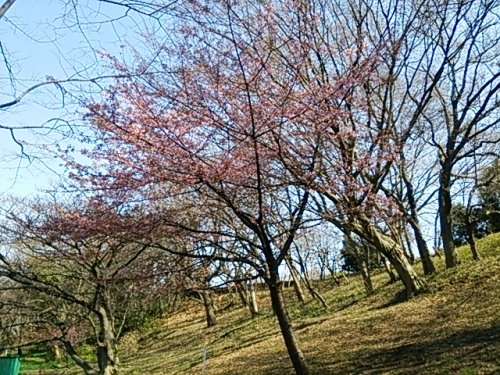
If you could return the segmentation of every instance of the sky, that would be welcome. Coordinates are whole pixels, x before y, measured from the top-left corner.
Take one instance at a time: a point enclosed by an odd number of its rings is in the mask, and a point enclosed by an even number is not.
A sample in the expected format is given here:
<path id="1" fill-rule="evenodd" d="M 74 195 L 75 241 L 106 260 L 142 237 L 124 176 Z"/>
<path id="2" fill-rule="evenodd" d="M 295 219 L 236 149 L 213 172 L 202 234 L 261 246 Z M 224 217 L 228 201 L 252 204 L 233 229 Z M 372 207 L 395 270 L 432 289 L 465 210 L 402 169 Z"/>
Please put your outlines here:
<path id="1" fill-rule="evenodd" d="M 27 1 L 17 0 L 0 22 L 0 44 L 7 58 L 0 62 L 0 104 L 10 101 L 31 86 L 44 81 L 49 77 L 57 79 L 96 77 L 103 73 L 105 63 L 97 51 L 105 51 L 127 60 L 127 48 L 131 43 L 135 49 L 141 42 L 137 34 L 149 26 L 140 18 L 125 17 L 118 20 L 124 11 L 118 7 L 104 6 L 94 0 L 80 0 L 77 9 L 68 8 L 63 0 L 44 1 L 32 0 Z M 46 151 L 44 146 L 52 147 L 58 142 L 69 143 L 55 132 L 37 131 L 16 131 L 15 136 L 24 145 L 24 150 L 16 144 L 7 130 L 0 129 L 0 196 L 11 195 L 23 196 L 34 195 L 53 187 L 65 173 L 61 161 Z M 53 119 L 62 119 L 72 125 L 80 123 L 81 113 L 71 97 L 71 93 L 79 94 L 81 85 L 69 84 L 64 86 L 70 94 L 63 98 L 58 90 L 44 86 L 24 97 L 20 104 L 0 112 L 0 126 L 20 127 L 44 125 L 48 127 L 56 123 Z M 28 156 L 21 156 L 23 150 Z"/>

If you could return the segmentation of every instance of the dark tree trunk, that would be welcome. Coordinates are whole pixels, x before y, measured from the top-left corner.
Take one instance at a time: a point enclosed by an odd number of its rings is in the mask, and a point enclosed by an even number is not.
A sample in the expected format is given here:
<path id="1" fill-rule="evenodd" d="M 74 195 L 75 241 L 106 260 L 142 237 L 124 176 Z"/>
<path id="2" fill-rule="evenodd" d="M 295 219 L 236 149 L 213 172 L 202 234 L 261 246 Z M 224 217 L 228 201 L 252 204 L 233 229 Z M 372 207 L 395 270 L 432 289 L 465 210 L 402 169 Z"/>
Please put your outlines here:
<path id="1" fill-rule="evenodd" d="M 451 191 L 451 167 L 449 167 L 447 163 L 442 163 L 439 182 L 440 183 L 438 196 L 439 208 L 439 217 L 442 241 L 445 258 L 445 263 L 447 268 L 455 267 L 459 262 L 458 257 L 453 240 L 452 225 L 453 225 L 451 212 L 452 206 Z"/>
<path id="2" fill-rule="evenodd" d="M 421 262 L 423 266 L 423 271 L 425 275 L 429 275 L 435 273 L 436 269 L 432 261 L 431 255 L 426 242 L 423 236 L 418 219 L 412 217 L 409 222 L 413 230 Z"/>
<path id="3" fill-rule="evenodd" d="M 327 303 L 323 296 L 314 288 L 311 282 L 308 277 L 306 263 L 300 253 L 301 252 L 297 252 L 300 271 L 299 277 L 304 283 L 306 287 L 312 298 L 320 302 L 325 309 L 329 308 L 328 307 Z M 321 260 L 320 264 L 321 268 L 320 280 L 324 280 L 322 279 L 321 274 L 324 274 L 325 262 Z M 334 274 L 331 276 L 334 277 Z"/>
<path id="4" fill-rule="evenodd" d="M 467 241 L 470 247 L 471 252 L 473 260 L 479 261 L 481 258 L 476 246 L 476 243 L 474 233 L 474 227 L 469 218 L 467 214 L 465 220 L 467 235 Z"/>
<path id="5" fill-rule="evenodd" d="M 313 286 L 308 277 L 304 274 L 303 276 L 304 284 L 305 284 L 307 289 L 313 298 L 319 301 L 326 310 L 328 307 L 328 305 L 325 299 Z"/>
<path id="6" fill-rule="evenodd" d="M 322 259 L 321 259 L 319 263 L 319 270 L 320 272 L 319 277 L 320 281 L 324 281 L 325 279 L 326 272 L 327 266 L 326 268 L 327 259 L 326 261 Z"/>
<path id="7" fill-rule="evenodd" d="M 249 306 L 250 303 L 249 302 L 248 291 L 246 285 L 242 282 L 240 281 L 236 283 L 236 289 L 239 297 L 241 301 L 243 306 Z"/>
<path id="8" fill-rule="evenodd" d="M 350 282 L 350 280 L 346 275 L 344 271 L 335 272 L 334 270 L 330 270 L 332 277 L 331 279 L 334 284 L 335 282 L 335 285 L 339 286 L 343 283 L 341 282 L 345 282 L 345 284 L 349 284 Z"/>
<path id="9" fill-rule="evenodd" d="M 118 369 L 117 365 L 111 357 L 110 359 L 109 349 L 106 347 L 98 346 L 97 350 L 98 352 L 98 362 L 100 370 L 99 373 L 101 375 L 118 375 Z"/>
<path id="10" fill-rule="evenodd" d="M 406 247 L 406 254 L 407 254 L 411 264 L 413 265 L 415 262 L 415 256 L 412 250 L 411 243 L 406 226 L 406 222 L 402 223 L 402 232 L 403 230 L 402 236 L 404 236 L 404 244 L 401 245 Z"/>
<path id="11" fill-rule="evenodd" d="M 418 251 L 423 267 L 424 274 L 427 275 L 435 273 L 436 271 L 435 267 L 432 261 L 428 247 L 421 230 L 418 215 L 417 204 L 415 198 L 413 185 L 411 181 L 408 177 L 405 169 L 403 166 L 402 171 L 402 176 L 407 192 L 407 199 L 410 210 L 410 217 L 407 219 L 414 233 Z"/>
<path id="12" fill-rule="evenodd" d="M 331 279 L 333 283 L 337 286 L 340 286 L 341 283 L 339 278 L 335 275 L 332 275 Z"/>
<path id="13" fill-rule="evenodd" d="M 405 255 L 408 260 L 412 266 L 415 262 L 415 258 L 411 250 L 411 246 L 407 237 L 407 232 L 405 226 L 405 222 L 399 221 L 394 225 L 388 224 L 391 229 L 392 234 L 392 238 L 396 241 L 403 251 Z"/>
<path id="14" fill-rule="evenodd" d="M 327 265 L 327 268 L 330 273 L 331 277 L 331 281 L 336 285 L 338 286 L 341 284 L 341 280 L 334 266 L 331 267 Z M 345 281 L 348 283 L 350 282 L 348 280 L 342 272 L 340 272 L 345 280 L 346 278 L 347 280 Z"/>
<path id="15" fill-rule="evenodd" d="M 364 256 L 358 256 L 358 263 L 361 275 L 362 275 L 363 282 L 367 296 L 373 294 L 373 287 L 369 266 Z"/>
<path id="16" fill-rule="evenodd" d="M 305 299 L 303 289 L 302 291 L 300 276 L 292 261 L 291 257 L 289 255 L 285 257 L 285 261 L 290 271 L 293 282 L 293 286 L 297 297 L 300 303 L 305 303 Z"/>
<path id="17" fill-rule="evenodd" d="M 280 281 L 277 269 L 277 267 L 272 267 L 275 268 L 270 273 L 268 283 L 268 287 L 270 294 L 273 309 L 278 321 L 280 328 L 287 350 L 295 371 L 296 375 L 309 375 L 310 373 L 301 350 L 298 345 L 296 337 L 286 310 L 280 285 Z"/>
<path id="18" fill-rule="evenodd" d="M 63 339 L 59 340 L 61 341 L 67 354 L 71 357 L 76 364 L 83 370 L 86 375 L 99 375 L 97 371 L 96 371 L 91 367 L 89 363 L 79 356 L 69 340 Z"/>
<path id="19" fill-rule="evenodd" d="M 360 250 L 358 246 L 357 247 L 352 238 L 351 233 L 347 233 L 347 239 L 351 244 L 352 251 L 351 252 L 354 257 L 359 268 L 360 273 L 362 277 L 365 290 L 367 295 L 371 295 L 373 292 L 373 286 L 370 273 L 369 262 L 369 248 L 363 244 L 363 251 Z"/>
<path id="20" fill-rule="evenodd" d="M 71 342 L 64 337 L 60 339 L 65 351 L 84 372 L 87 375 L 118 375 L 118 370 L 119 360 L 117 348 L 117 338 L 113 322 L 112 314 L 108 306 L 102 304 L 97 306 L 94 312 L 98 319 L 98 326 L 94 327 L 96 330 L 96 336 L 97 342 L 96 351 L 98 371 L 93 368 L 86 360 L 79 356 Z"/>

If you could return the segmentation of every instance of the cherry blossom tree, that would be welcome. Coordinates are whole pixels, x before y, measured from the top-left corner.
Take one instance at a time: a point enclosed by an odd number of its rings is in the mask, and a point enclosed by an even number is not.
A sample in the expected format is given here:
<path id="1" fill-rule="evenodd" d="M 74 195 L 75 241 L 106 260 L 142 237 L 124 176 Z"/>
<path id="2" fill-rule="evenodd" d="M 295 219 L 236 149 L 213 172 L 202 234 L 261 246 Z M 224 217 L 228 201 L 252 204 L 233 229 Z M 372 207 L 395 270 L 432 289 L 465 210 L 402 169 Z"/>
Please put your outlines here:
<path id="1" fill-rule="evenodd" d="M 293 148 L 283 148 L 280 156 L 285 166 L 298 182 L 310 187 L 315 192 L 313 196 L 315 209 L 324 219 L 332 223 L 345 233 L 353 232 L 380 251 L 395 267 L 405 287 L 407 298 L 425 289 L 424 284 L 413 269 L 401 245 L 379 224 L 383 221 L 389 223 L 398 221 L 403 214 L 393 198 L 385 196 L 382 187 L 390 171 L 401 163 L 401 153 L 405 143 L 394 123 L 384 118 L 384 109 L 381 113 L 376 110 L 383 102 L 378 89 L 384 86 L 386 78 L 382 73 L 386 68 L 386 56 L 391 54 L 393 45 L 382 38 L 373 40 L 363 30 L 363 16 L 360 21 L 355 15 L 347 21 L 339 22 L 349 15 L 349 8 L 345 13 L 343 6 L 337 4 L 335 16 L 339 21 L 338 28 L 322 28 L 318 30 L 306 30 L 297 35 L 301 45 L 309 45 L 314 52 L 315 59 L 310 59 L 307 63 L 318 92 L 323 88 L 330 86 L 330 81 L 340 71 L 358 71 L 358 84 L 352 86 L 336 101 L 322 101 L 310 121 L 317 128 L 309 127 L 301 136 L 300 143 L 295 143 Z M 292 153 L 297 146 L 302 147 L 298 154 L 312 156 L 316 154 L 319 160 L 312 171 L 306 171 L 304 160 Z M 337 59 L 331 59 L 332 44 L 339 50 L 343 47 L 348 51 Z M 333 41 L 326 50 L 313 42 L 319 39 Z M 304 87 L 311 87 L 310 79 L 300 82 Z M 311 5 L 304 10 L 308 15 L 315 8 Z M 288 137 L 283 134 L 276 134 L 280 140 Z M 328 4 L 326 9 L 331 9 L 332 5 Z M 336 116 L 339 121 L 331 121 Z"/>
<path id="2" fill-rule="evenodd" d="M 0 313 L 7 312 L 9 317 L 15 315 L 23 318 L 14 322 L 24 333 L 16 339 L 16 345 L 21 346 L 39 342 L 59 343 L 73 360 L 88 374 L 112 375 L 117 373 L 119 365 L 118 341 L 128 323 L 128 316 L 136 309 L 145 307 L 144 292 L 154 299 L 168 283 L 164 264 L 160 269 L 162 254 L 155 254 L 145 246 L 131 243 L 126 234 L 117 232 L 116 228 L 124 227 L 124 222 L 134 220 L 132 216 L 120 215 L 116 208 L 96 201 L 70 206 L 37 202 L 25 203 L 18 201 L 8 211 L 1 227 L 4 248 L 0 254 L 0 275 L 5 281 L 0 288 L 4 307 Z M 97 367 L 79 354 L 79 347 L 83 341 L 95 343 Z M 13 325 L 6 325 L 1 329 L 11 329 Z M 142 304 L 136 304 L 140 297 Z"/>
<path id="3" fill-rule="evenodd" d="M 296 84 L 305 79 L 308 72 L 299 69 L 310 56 L 310 48 L 295 41 L 293 35 L 287 35 L 278 28 L 285 22 L 295 23 L 297 31 L 301 29 L 294 15 L 300 14 L 300 2 L 276 5 L 261 3 L 234 4 L 223 2 L 190 2 L 182 27 L 173 24 L 172 43 L 152 46 L 162 57 L 157 66 L 148 67 L 144 59 L 137 68 L 145 73 L 137 79 L 120 80 L 109 90 L 106 102 L 89 104 L 88 122 L 99 131 L 98 145 L 88 154 L 97 163 L 79 175 L 80 182 L 92 184 L 102 191 L 113 191 L 114 197 L 126 197 L 132 190 L 150 200 L 162 198 L 164 208 L 179 195 L 193 194 L 192 209 L 185 207 L 175 214 L 157 211 L 163 225 L 185 229 L 200 236 L 216 233 L 222 237 L 239 239 L 238 251 L 246 253 L 244 257 L 228 256 L 222 258 L 251 263 L 265 280 L 270 292 L 273 307 L 295 370 L 299 375 L 309 373 L 286 311 L 280 287 L 279 267 L 289 250 L 297 230 L 303 223 L 309 196 L 308 186 L 295 187 L 282 183 L 289 175 L 280 163 L 279 156 L 283 141 L 275 138 L 277 128 L 291 137 L 286 146 L 292 146 L 308 125 L 314 127 L 315 104 L 326 98 L 335 99 L 353 81 L 351 76 L 336 79 L 327 87 L 301 87 Z M 228 218 L 223 229 L 216 231 L 201 213 L 209 208 Z M 126 72 L 129 68 L 115 61 L 118 70 Z M 305 160 L 309 169 L 313 170 L 316 160 Z M 242 237 L 240 226 L 247 229 Z"/>

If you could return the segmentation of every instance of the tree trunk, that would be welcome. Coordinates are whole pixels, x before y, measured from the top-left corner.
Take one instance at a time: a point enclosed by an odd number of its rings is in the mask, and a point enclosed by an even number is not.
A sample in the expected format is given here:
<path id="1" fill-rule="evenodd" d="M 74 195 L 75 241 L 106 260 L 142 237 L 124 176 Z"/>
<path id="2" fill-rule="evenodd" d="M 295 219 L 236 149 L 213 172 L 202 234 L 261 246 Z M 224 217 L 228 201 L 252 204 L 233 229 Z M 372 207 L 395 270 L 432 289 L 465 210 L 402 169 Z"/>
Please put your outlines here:
<path id="1" fill-rule="evenodd" d="M 446 164 L 442 164 L 439 181 L 440 184 L 438 197 L 439 207 L 439 217 L 442 241 L 445 258 L 445 263 L 447 268 L 455 267 L 459 262 L 458 257 L 453 240 L 452 225 L 452 218 L 451 214 L 452 202 L 450 190 L 451 190 L 451 168 Z"/>
<path id="2" fill-rule="evenodd" d="M 252 280 L 249 280 L 248 284 L 249 298 L 248 302 L 249 302 L 248 306 L 251 313 L 252 317 L 255 317 L 259 312 L 255 288 L 254 284 Z"/>
<path id="3" fill-rule="evenodd" d="M 328 271 L 329 271 L 331 276 L 331 280 L 336 286 L 340 286 L 341 282 L 341 280 L 339 276 L 338 277 L 338 273 L 334 267 L 327 266 Z M 345 276 L 341 270 L 341 272 L 340 272 L 348 285 L 349 281 Z"/>
<path id="4" fill-rule="evenodd" d="M 406 226 L 406 222 L 402 223 L 402 228 L 404 239 L 404 245 L 402 242 L 402 246 L 406 246 L 406 252 L 412 265 L 415 263 L 415 256 L 412 250 L 411 243 Z"/>
<path id="5" fill-rule="evenodd" d="M 362 276 L 363 282 L 365 289 L 365 291 L 368 296 L 372 294 L 373 294 L 373 286 L 372 282 L 369 268 L 365 259 L 364 260 L 362 256 L 360 257 L 359 258 L 359 263 L 360 272 Z"/>
<path id="6" fill-rule="evenodd" d="M 401 174 L 407 191 L 407 199 L 410 210 L 410 216 L 408 221 L 413 230 L 421 262 L 422 262 L 424 274 L 427 275 L 435 273 L 436 271 L 435 267 L 432 261 L 428 247 L 421 230 L 418 215 L 417 205 L 414 193 L 413 184 L 407 175 L 406 170 L 403 165 Z"/>
<path id="7" fill-rule="evenodd" d="M 300 276 L 297 270 L 293 264 L 291 257 L 289 255 L 285 257 L 285 261 L 290 271 L 292 279 L 294 283 L 294 289 L 298 299 L 300 303 L 305 303 L 305 299 L 303 289 L 302 291 Z"/>
<path id="8" fill-rule="evenodd" d="M 281 289 L 279 284 L 280 282 L 278 273 L 277 268 L 269 272 L 271 273 L 268 281 L 268 287 L 270 294 L 273 309 L 278 321 L 280 328 L 287 350 L 295 371 L 296 375 L 309 375 L 310 373 L 301 350 L 298 345 L 296 337 L 286 310 Z"/>
<path id="9" fill-rule="evenodd" d="M 412 228 L 414 233 L 417 246 L 417 250 L 418 250 L 421 262 L 423 266 L 423 271 L 425 275 L 429 275 L 435 273 L 436 269 L 432 261 L 431 255 L 426 242 L 423 236 L 418 219 L 412 217 L 409 221 L 410 225 Z"/>
<path id="10" fill-rule="evenodd" d="M 82 367 L 82 369 L 86 375 L 99 375 L 98 372 L 93 369 L 87 361 L 80 357 L 69 340 L 64 339 L 60 339 L 63 345 L 66 352 L 81 369 Z"/>
<path id="11" fill-rule="evenodd" d="M 215 309 L 211 295 L 210 290 L 205 289 L 199 292 L 202 298 L 203 303 L 205 308 L 207 324 L 207 327 L 211 327 L 217 324 Z"/>
<path id="12" fill-rule="evenodd" d="M 322 295 L 314 288 L 306 274 L 303 274 L 303 279 L 307 289 L 313 298 L 319 301 L 325 309 L 328 309 L 328 305 L 326 301 Z"/>
<path id="13" fill-rule="evenodd" d="M 326 269 L 326 265 L 327 259 L 325 262 L 322 258 L 319 262 L 319 272 L 320 270 L 319 279 L 320 281 L 324 281 L 325 279 Z"/>
<path id="14" fill-rule="evenodd" d="M 466 214 L 465 224 L 466 224 L 467 237 L 467 241 L 470 247 L 471 252 L 473 260 L 479 261 L 481 259 L 479 253 L 477 249 L 476 244 L 474 233 L 474 227 L 470 221 Z"/>
<path id="15" fill-rule="evenodd" d="M 373 294 L 373 286 L 370 273 L 369 264 L 369 252 L 368 247 L 364 246 L 363 250 L 364 252 L 363 254 L 356 246 L 352 246 L 353 251 L 352 252 L 355 258 L 359 268 L 363 280 L 364 288 L 365 286 L 365 291 L 368 296 Z M 350 234 L 348 235 L 349 242 L 351 240 Z"/>
<path id="16" fill-rule="evenodd" d="M 100 375 L 114 375 L 118 374 L 118 370 L 119 360 L 117 352 L 117 339 L 113 323 L 110 317 L 109 310 L 104 307 L 98 308 L 98 314 L 100 326 L 99 339 L 98 337 L 97 350 L 98 364 L 100 371 Z"/>
<path id="17" fill-rule="evenodd" d="M 385 270 L 389 277 L 390 281 L 391 284 L 397 282 L 398 280 L 396 276 L 392 270 L 390 266 L 390 265 L 385 257 L 383 257 L 382 262 Z"/>
<path id="18" fill-rule="evenodd" d="M 394 267 L 405 288 L 406 296 L 408 299 L 425 290 L 425 283 L 420 279 L 408 260 L 403 250 L 399 244 L 386 235 L 380 232 L 375 226 L 371 224 L 368 218 L 361 218 L 359 223 L 353 223 L 351 224 L 355 230 L 359 235 L 370 243 L 384 255 Z"/>
<path id="19" fill-rule="evenodd" d="M 241 301 L 244 307 L 245 306 L 249 306 L 250 302 L 249 304 L 248 291 L 246 285 L 242 282 L 237 282 L 236 285 L 236 289 Z"/>
<path id="20" fill-rule="evenodd" d="M 392 234 L 392 238 L 396 241 L 403 251 L 406 257 L 413 266 L 415 258 L 411 250 L 411 246 L 407 237 L 407 232 L 405 226 L 405 222 L 399 220 L 395 225 L 387 224 L 391 229 Z"/>
<path id="21" fill-rule="evenodd" d="M 99 366 L 100 370 L 99 374 L 102 375 L 117 375 L 118 373 L 118 368 L 116 363 L 108 356 L 110 355 L 108 347 L 104 347 L 98 346 L 97 350 L 98 352 Z"/>

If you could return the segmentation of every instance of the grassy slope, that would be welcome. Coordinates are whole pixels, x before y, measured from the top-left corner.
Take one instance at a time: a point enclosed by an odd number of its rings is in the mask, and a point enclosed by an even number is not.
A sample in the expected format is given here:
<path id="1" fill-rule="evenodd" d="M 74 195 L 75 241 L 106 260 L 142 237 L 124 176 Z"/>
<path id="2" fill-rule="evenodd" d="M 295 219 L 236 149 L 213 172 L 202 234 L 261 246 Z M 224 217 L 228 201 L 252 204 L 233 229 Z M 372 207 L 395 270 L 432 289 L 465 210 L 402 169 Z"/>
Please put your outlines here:
<path id="1" fill-rule="evenodd" d="M 313 300 L 303 305 L 294 302 L 292 291 L 287 291 L 290 313 L 302 348 L 314 374 L 500 374 L 500 233 L 479 241 L 479 248 L 485 259 L 473 263 L 466 248 L 459 249 L 463 263 L 453 270 L 444 270 L 442 259 L 434 258 L 439 267 L 438 275 L 428 279 L 429 292 L 410 301 L 398 303 L 396 297 L 401 290 L 400 284 L 388 285 L 385 273 L 374 274 L 375 294 L 365 298 L 360 278 L 352 278 L 351 283 L 338 287 L 323 285 L 320 290 L 330 305 L 327 312 Z M 293 374 L 292 369 L 266 294 L 262 292 L 259 297 L 263 314 L 252 320 L 244 308 L 234 308 L 219 312 L 219 326 L 205 329 L 203 309 L 194 302 L 185 306 L 183 310 L 165 319 L 152 322 L 139 333 L 140 352 L 123 356 L 123 374 L 215 374 L 219 375 L 242 374 Z M 226 297 L 220 297 L 219 307 L 224 306 Z M 202 358 L 205 351 L 207 360 L 204 365 Z"/>

